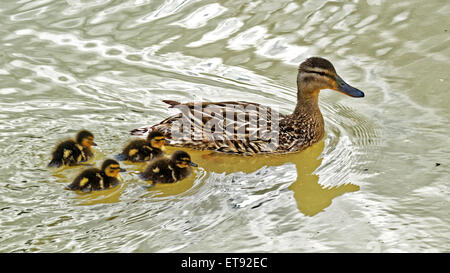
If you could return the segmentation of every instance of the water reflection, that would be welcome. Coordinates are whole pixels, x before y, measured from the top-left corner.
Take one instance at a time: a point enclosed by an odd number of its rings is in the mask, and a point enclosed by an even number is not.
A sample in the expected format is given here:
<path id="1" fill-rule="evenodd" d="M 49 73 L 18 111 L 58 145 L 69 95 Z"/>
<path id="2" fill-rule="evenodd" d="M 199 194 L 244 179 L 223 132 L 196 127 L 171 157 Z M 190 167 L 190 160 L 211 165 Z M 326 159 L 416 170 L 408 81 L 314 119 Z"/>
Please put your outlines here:
<path id="1" fill-rule="evenodd" d="M 334 198 L 348 192 L 359 191 L 359 186 L 349 183 L 331 187 L 325 187 L 319 183 L 319 175 L 314 173 L 317 168 L 321 165 L 322 161 L 321 154 L 324 149 L 324 140 L 301 152 L 283 155 L 260 155 L 249 157 L 230 155 L 187 149 L 191 156 L 193 161 L 198 163 L 201 168 L 208 172 L 231 174 L 237 172 L 243 172 L 248 174 L 256 172 L 264 167 L 276 166 L 280 166 L 291 163 L 295 165 L 297 175 L 296 179 L 288 188 L 293 192 L 297 205 L 299 211 L 305 215 L 312 216 L 318 213 L 330 205 Z M 172 194 L 178 194 L 188 189 L 193 186 L 192 175 L 189 180 L 170 185 L 159 185 L 151 190 L 162 191 L 162 196 L 166 196 Z M 169 146 L 168 153 L 174 152 L 175 148 Z"/>

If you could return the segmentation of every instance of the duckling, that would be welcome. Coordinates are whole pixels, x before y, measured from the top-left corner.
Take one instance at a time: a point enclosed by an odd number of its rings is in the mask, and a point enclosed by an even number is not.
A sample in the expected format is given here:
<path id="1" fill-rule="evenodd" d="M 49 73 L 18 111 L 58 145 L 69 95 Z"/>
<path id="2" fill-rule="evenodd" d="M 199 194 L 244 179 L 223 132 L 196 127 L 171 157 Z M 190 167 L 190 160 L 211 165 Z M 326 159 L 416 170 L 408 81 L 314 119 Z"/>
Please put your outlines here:
<path id="1" fill-rule="evenodd" d="M 191 174 L 192 170 L 191 166 L 198 167 L 196 163 L 192 162 L 189 154 L 183 151 L 179 150 L 174 152 L 170 158 L 163 157 L 156 159 L 149 163 L 147 167 L 144 172 L 139 175 L 141 179 L 146 180 L 150 180 L 154 183 L 173 183 L 181 180 L 187 177 Z"/>
<path id="2" fill-rule="evenodd" d="M 94 141 L 94 135 L 90 132 L 86 130 L 81 130 L 83 131 L 78 132 L 74 140 L 67 140 L 59 144 L 55 149 L 52 154 L 52 159 L 48 165 L 50 167 L 59 167 L 63 165 L 79 165 L 79 163 L 84 162 L 90 160 L 93 156 L 93 151 L 91 146 L 98 146 Z"/>
<path id="3" fill-rule="evenodd" d="M 134 162 L 149 161 L 160 156 L 164 154 L 162 150 L 164 145 L 165 139 L 165 135 L 158 131 L 153 131 L 148 135 L 146 140 L 140 139 L 134 140 L 127 144 L 123 150 L 121 154 L 116 155 L 116 159 L 121 161 L 128 160 Z"/>
<path id="4" fill-rule="evenodd" d="M 153 130 L 158 130 L 164 133 L 167 139 L 167 145 L 242 155 L 267 154 L 277 154 L 301 151 L 321 140 L 325 136 L 324 120 L 318 105 L 319 91 L 325 89 L 331 89 L 356 98 L 364 97 L 364 93 L 345 82 L 337 73 L 331 62 L 321 57 L 311 57 L 300 64 L 297 77 L 297 99 L 296 106 L 292 114 L 282 114 L 269 107 L 252 102 L 238 101 L 211 102 L 195 103 L 182 103 L 171 100 L 162 100 L 173 108 L 179 108 L 182 113 L 167 118 L 155 125 L 132 130 L 131 135 L 143 135 Z M 183 133 L 179 134 L 180 130 L 175 130 L 178 124 L 183 124 Z M 211 129 L 212 125 L 216 126 L 215 131 Z M 191 130 L 185 133 L 184 128 Z M 228 118 L 224 120 L 224 112 Z M 226 133 L 222 132 L 225 127 Z"/>
<path id="5" fill-rule="evenodd" d="M 107 159 L 102 163 L 101 169 L 95 168 L 90 168 L 83 171 L 75 178 L 73 182 L 66 187 L 67 189 L 72 190 L 80 190 L 84 192 L 88 192 L 102 190 L 110 188 L 117 186 L 120 182 L 118 178 L 120 172 L 125 172 L 126 170 L 120 167 L 120 164 L 116 161 L 112 159 Z"/>

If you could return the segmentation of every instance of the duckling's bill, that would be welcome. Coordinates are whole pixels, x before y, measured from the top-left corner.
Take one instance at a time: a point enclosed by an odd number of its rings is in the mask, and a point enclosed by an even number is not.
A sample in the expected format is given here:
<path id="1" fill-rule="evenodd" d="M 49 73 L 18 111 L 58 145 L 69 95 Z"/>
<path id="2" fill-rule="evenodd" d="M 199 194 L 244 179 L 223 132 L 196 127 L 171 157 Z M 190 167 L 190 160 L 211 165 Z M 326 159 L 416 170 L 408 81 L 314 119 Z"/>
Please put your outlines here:
<path id="1" fill-rule="evenodd" d="M 187 164 L 191 165 L 189 166 L 198 167 L 198 164 L 195 163 L 191 161 Z"/>

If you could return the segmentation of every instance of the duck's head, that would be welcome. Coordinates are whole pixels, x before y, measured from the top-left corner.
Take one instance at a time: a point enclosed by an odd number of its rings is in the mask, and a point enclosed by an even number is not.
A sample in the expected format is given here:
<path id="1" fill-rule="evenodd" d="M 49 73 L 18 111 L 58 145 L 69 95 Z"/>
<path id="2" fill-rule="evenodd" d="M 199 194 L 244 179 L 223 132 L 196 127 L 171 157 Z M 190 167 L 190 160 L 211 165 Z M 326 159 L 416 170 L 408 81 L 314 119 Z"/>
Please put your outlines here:
<path id="1" fill-rule="evenodd" d="M 76 136 L 76 142 L 82 146 L 88 148 L 89 148 L 92 146 L 97 146 L 97 145 L 94 141 L 94 135 L 90 132 L 86 130 L 81 130 L 83 131 L 78 132 Z"/>
<path id="2" fill-rule="evenodd" d="M 309 97 L 310 96 L 317 98 L 319 91 L 323 89 L 330 89 L 338 91 L 352 97 L 364 97 L 364 93 L 348 84 L 337 74 L 335 69 L 331 62 L 321 57 L 311 57 L 300 64 L 297 82 L 299 93 L 299 99 L 301 99 L 301 95 Z"/>
<path id="3" fill-rule="evenodd" d="M 171 157 L 171 161 L 179 168 L 186 168 L 189 166 L 199 167 L 198 166 L 196 163 L 192 162 L 189 154 L 183 151 L 179 150 L 175 152 L 174 152 L 172 156 Z"/>
<path id="4" fill-rule="evenodd" d="M 101 169 L 105 174 L 106 176 L 110 177 L 117 178 L 119 174 L 119 172 L 125 172 L 126 170 L 120 167 L 120 164 L 116 161 L 112 159 L 108 159 L 104 161 L 101 167 Z"/>
<path id="5" fill-rule="evenodd" d="M 147 140 L 151 147 L 161 149 L 163 148 L 165 141 L 165 136 L 162 132 L 158 131 L 155 130 L 155 131 L 150 132 L 147 137 Z"/>

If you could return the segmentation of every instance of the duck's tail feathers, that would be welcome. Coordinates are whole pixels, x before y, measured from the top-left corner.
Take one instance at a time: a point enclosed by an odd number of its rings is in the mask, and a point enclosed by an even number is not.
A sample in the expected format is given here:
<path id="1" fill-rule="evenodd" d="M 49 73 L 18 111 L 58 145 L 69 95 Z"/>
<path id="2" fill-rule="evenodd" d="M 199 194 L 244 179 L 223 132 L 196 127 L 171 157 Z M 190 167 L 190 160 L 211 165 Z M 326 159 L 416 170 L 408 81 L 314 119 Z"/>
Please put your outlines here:
<path id="1" fill-rule="evenodd" d="M 115 159 L 119 161 L 123 161 L 127 159 L 126 155 L 122 153 L 120 154 L 118 154 L 114 156 Z"/>
<path id="2" fill-rule="evenodd" d="M 163 100 L 164 103 L 171 105 L 169 108 L 172 108 L 177 105 L 181 104 L 182 103 L 172 100 Z"/>
<path id="3" fill-rule="evenodd" d="M 62 166 L 63 165 L 62 162 L 54 159 L 52 159 L 48 165 L 48 167 L 55 167 L 57 168 Z"/>
<path id="4" fill-rule="evenodd" d="M 144 128 L 139 128 L 131 130 L 130 133 L 131 135 L 140 136 L 144 136 L 148 133 L 149 129 L 148 127 L 142 127 Z"/>
<path id="5" fill-rule="evenodd" d="M 153 130 L 157 128 L 154 128 L 159 124 L 151 126 L 143 127 L 131 130 L 130 134 L 136 136 L 145 136 Z M 172 100 L 163 100 L 163 102 L 170 105 L 169 108 L 173 108 L 176 106 L 181 104 L 182 103 Z M 160 124 L 165 122 L 167 119 L 163 121 Z M 169 119 L 171 118 L 170 116 Z"/>

